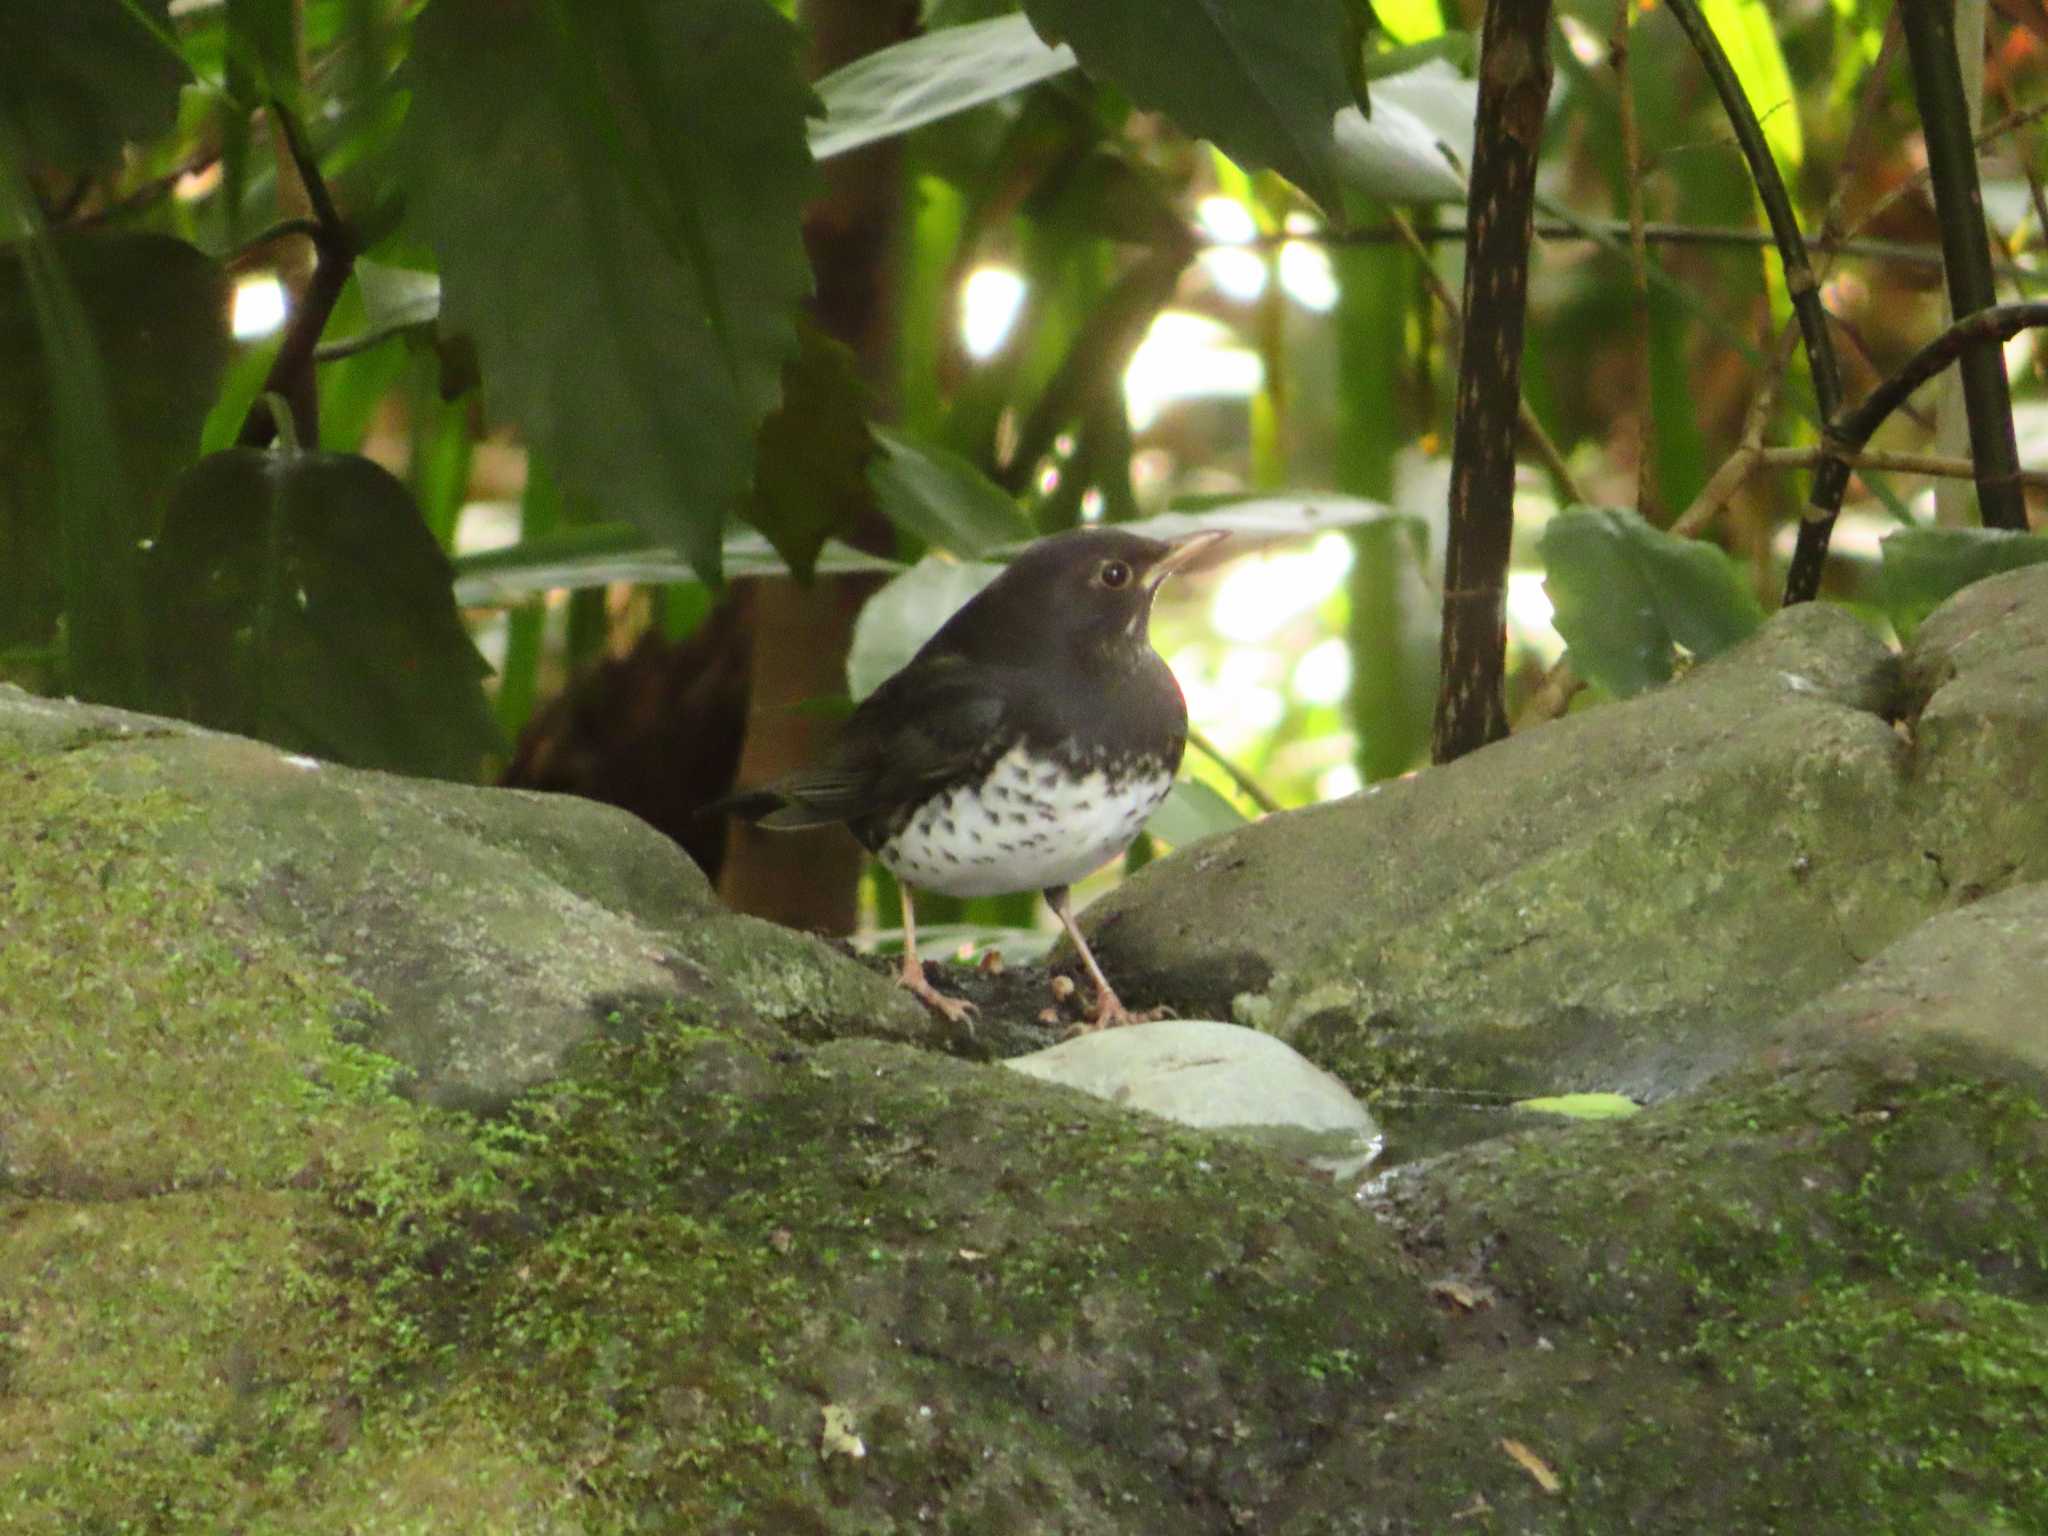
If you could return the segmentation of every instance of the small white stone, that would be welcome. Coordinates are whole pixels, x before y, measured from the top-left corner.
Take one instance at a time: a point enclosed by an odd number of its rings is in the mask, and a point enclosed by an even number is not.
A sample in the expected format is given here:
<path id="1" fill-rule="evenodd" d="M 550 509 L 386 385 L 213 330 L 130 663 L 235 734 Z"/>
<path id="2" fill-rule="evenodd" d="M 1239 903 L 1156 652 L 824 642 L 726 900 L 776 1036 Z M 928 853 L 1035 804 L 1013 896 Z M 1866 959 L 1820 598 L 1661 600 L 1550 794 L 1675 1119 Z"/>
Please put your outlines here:
<path id="1" fill-rule="evenodd" d="M 1306 1060 L 1276 1037 L 1218 1021 L 1170 1020 L 1105 1029 L 1003 1063 L 1014 1070 L 1188 1125 L 1230 1131 L 1304 1155 L 1307 1161 L 1342 1180 L 1356 1176 L 1381 1152 L 1382 1136 L 1370 1114 L 1335 1077 Z"/>

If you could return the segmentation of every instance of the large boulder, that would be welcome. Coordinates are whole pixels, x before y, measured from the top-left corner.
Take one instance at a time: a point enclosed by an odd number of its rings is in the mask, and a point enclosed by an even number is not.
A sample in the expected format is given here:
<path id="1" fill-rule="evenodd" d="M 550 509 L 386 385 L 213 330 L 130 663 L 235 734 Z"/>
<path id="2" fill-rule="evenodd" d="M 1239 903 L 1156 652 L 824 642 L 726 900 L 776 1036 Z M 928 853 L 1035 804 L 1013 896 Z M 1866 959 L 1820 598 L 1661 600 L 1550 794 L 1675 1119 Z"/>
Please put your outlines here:
<path id="1" fill-rule="evenodd" d="M 1282 1036 L 1362 1090 L 1422 1089 L 1514 1097 L 1590 1088 L 1661 1099 L 1745 1059 L 1777 1018 L 1850 974 L 1880 947 L 1931 915 L 2021 881 L 2048 878 L 2048 567 L 1981 582 L 1935 613 L 1900 659 L 1843 609 L 1813 604 L 1781 612 L 1746 644 L 1656 692 L 1520 734 L 1447 766 L 1307 810 L 1280 815 L 1157 861 L 1086 912 L 1091 948 L 1122 987 L 1204 1016 L 1236 1017 Z"/>

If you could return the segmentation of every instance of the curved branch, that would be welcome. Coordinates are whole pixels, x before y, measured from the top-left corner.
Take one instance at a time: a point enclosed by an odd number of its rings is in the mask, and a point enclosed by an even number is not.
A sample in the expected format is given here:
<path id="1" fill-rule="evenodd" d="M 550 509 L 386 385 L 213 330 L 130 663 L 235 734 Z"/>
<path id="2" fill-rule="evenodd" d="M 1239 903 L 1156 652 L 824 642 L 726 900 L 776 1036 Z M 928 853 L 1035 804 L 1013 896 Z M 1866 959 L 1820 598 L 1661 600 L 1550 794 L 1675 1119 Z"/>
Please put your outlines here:
<path id="1" fill-rule="evenodd" d="M 2048 302 L 2026 302 L 1991 307 L 1957 321 L 1876 387 L 1856 408 L 1842 415 L 1827 428 L 1825 446 L 1841 463 L 1859 453 L 1880 425 L 1921 386 L 1936 376 L 1970 348 L 1993 341 L 2001 343 L 2023 330 L 2048 327 Z M 1825 537 L 1812 546 L 1804 536 L 1806 527 L 1830 527 L 1839 511 L 1846 481 L 1825 484 L 1818 472 L 1814 477 L 1807 516 L 1787 580 L 1787 602 L 1810 600 L 1818 591 L 1826 550 Z M 2018 487 L 2022 471 L 2014 469 L 2009 478 Z M 1979 465 L 1979 485 L 1986 479 Z"/>
<path id="2" fill-rule="evenodd" d="M 1798 321 L 1819 411 L 1823 421 L 1833 421 L 1842 404 L 1842 382 L 1826 315 L 1800 227 L 1756 114 L 1745 96 L 1726 55 L 1695 0 L 1668 0 L 1669 8 L 1686 33 L 1719 96 L 1749 167 L 1776 241 L 1791 303 Z M 1832 514 L 1825 520 L 1810 518 L 1801 524 L 1793 569 L 1823 561 L 1832 526 Z M 1838 508 L 1849 477 L 1848 465 L 1830 457 L 1815 470 L 1812 495 L 1817 506 L 1828 499 Z M 1785 602 L 1799 601 L 1788 584 Z"/>

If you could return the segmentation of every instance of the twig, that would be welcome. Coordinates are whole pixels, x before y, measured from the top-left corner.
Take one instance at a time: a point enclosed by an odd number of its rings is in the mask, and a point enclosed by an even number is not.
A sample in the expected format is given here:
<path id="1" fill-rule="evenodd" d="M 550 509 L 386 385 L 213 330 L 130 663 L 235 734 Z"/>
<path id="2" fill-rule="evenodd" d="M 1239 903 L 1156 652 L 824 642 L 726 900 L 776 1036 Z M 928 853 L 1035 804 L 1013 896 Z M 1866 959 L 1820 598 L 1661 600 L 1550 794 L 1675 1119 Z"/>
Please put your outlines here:
<path id="1" fill-rule="evenodd" d="M 1245 770 L 1230 759 L 1203 733 L 1191 726 L 1188 731 L 1188 743 L 1213 761 L 1230 779 L 1234 785 L 1264 813 L 1278 813 L 1283 807 L 1279 801 Z"/>
<path id="2" fill-rule="evenodd" d="M 1254 236 L 1249 241 L 1225 240 L 1204 234 L 1197 237 L 1200 246 L 1271 247 L 1297 242 L 1339 246 L 1366 246 L 1402 243 L 1404 238 L 1394 223 L 1340 229 L 1323 229 Z M 1646 220 L 1642 230 L 1647 245 L 1757 247 L 1774 244 L 1774 235 L 1764 230 Z M 1942 258 L 1936 247 L 1862 238 L 1826 239 L 1817 237 L 1807 243 L 1810 253 L 1849 256 L 1938 271 Z M 1584 226 L 1556 218 L 1536 221 L 1533 233 L 1546 240 L 1600 243 L 1602 236 L 1618 241 L 1630 239 L 1632 232 L 1624 221 L 1586 220 Z M 1442 222 L 1416 233 L 1417 238 L 1436 243 L 1464 241 L 1467 231 L 1463 222 Z"/>
<path id="3" fill-rule="evenodd" d="M 1800 228 L 1760 124 L 1720 44 L 1694 0 L 1667 0 L 1668 8 L 1681 25 L 1722 101 L 1774 234 L 1788 293 L 1799 325 L 1818 408 L 1823 421 L 1833 421 L 1842 403 L 1842 383 L 1826 316 Z M 1803 559 L 1816 567 L 1824 558 L 1832 521 L 1811 518 L 1801 521 L 1795 570 Z M 1846 468 L 1833 461 L 1822 463 L 1814 473 L 1816 495 L 1825 487 L 1837 508 L 1848 477 Z M 1788 587 L 1785 602 L 1798 601 Z"/>
<path id="4" fill-rule="evenodd" d="M 1837 463 L 1860 451 L 1884 420 L 1919 387 L 1934 377 L 1970 347 L 1993 339 L 2001 343 L 2023 330 L 2048 326 L 2048 302 L 2028 302 L 1994 306 L 1957 321 L 1886 379 L 1866 399 L 1829 426 L 1827 449 Z M 1807 547 L 1803 540 L 1796 551 L 1787 582 L 1788 595 L 1798 589 L 1806 601 L 1818 592 L 1825 544 L 1820 545 L 1819 556 L 1802 565 L 1800 556 Z M 1808 521 L 1831 524 L 1838 511 L 1847 475 L 1839 485 L 1815 475 Z M 1819 500 L 1824 492 L 1833 498 L 1830 503 Z"/>
<path id="5" fill-rule="evenodd" d="M 1416 258 L 1428 287 L 1446 319 L 1454 354 L 1463 347 L 1464 315 L 1458 299 L 1435 267 L 1431 255 L 1412 222 L 1399 210 L 1389 210 L 1391 225 Z M 1558 447 L 1524 397 L 1518 400 L 1518 425 L 1523 438 L 1547 469 L 1566 503 L 1584 503 L 1587 499 Z"/>
<path id="6" fill-rule="evenodd" d="M 1633 362 L 1640 394 L 1636 419 L 1637 480 L 1636 503 L 1638 514 L 1646 517 L 1663 505 L 1655 484 L 1656 435 L 1651 350 L 1651 323 L 1641 150 L 1632 79 L 1629 72 L 1630 37 L 1636 6 L 1633 0 L 1616 0 L 1614 26 L 1609 42 L 1609 61 L 1615 77 L 1624 164 L 1631 263 L 1637 316 L 1637 331 Z"/>
<path id="7" fill-rule="evenodd" d="M 1997 300 L 1968 107 L 1958 61 L 1953 0 L 1903 0 L 1900 12 L 1920 112 L 1943 247 L 1951 310 L 1958 319 L 1989 309 Z M 1977 484 L 1980 517 L 1986 527 L 2023 531 L 2028 525 L 2023 495 L 2015 479 L 2020 466 L 2002 350 L 1980 342 L 1959 355 L 1958 372 L 1968 421 L 1971 456 L 1982 472 Z"/>
<path id="8" fill-rule="evenodd" d="M 1671 533 L 1690 538 L 1702 532 L 1725 501 L 1749 478 L 1764 471 L 1811 470 L 1830 456 L 1840 457 L 1858 474 L 1884 472 L 1966 480 L 1977 477 L 1977 467 L 1970 459 L 1935 454 L 1866 450 L 1831 455 L 1818 446 L 1790 447 L 1765 447 L 1745 445 L 1729 455 L 1692 505 L 1670 528 Z M 2048 492 L 2048 471 L 2020 469 L 2013 476 L 2015 485 Z"/>
<path id="9" fill-rule="evenodd" d="M 1432 761 L 1446 763 L 1507 734 L 1504 696 L 1506 575 L 1512 537 L 1516 432 L 1537 162 L 1552 78 L 1548 41 L 1551 0 L 1487 0 L 1475 116 L 1483 130 L 1476 138 L 1472 169 L 1463 302 L 1467 340 L 1461 350 L 1455 419 L 1440 655 L 1441 675 L 1432 731 Z"/>
<path id="10" fill-rule="evenodd" d="M 315 251 L 315 266 L 264 382 L 264 395 L 279 395 L 289 402 L 299 441 L 310 445 L 318 443 L 318 399 L 314 363 L 318 342 L 352 270 L 356 252 L 354 236 L 334 205 L 316 161 L 298 123 L 282 105 L 273 101 L 270 109 L 286 144 L 312 210 L 313 220 L 309 235 Z M 270 406 L 260 397 L 246 418 L 237 440 L 243 446 L 263 447 L 273 440 L 278 429 Z"/>

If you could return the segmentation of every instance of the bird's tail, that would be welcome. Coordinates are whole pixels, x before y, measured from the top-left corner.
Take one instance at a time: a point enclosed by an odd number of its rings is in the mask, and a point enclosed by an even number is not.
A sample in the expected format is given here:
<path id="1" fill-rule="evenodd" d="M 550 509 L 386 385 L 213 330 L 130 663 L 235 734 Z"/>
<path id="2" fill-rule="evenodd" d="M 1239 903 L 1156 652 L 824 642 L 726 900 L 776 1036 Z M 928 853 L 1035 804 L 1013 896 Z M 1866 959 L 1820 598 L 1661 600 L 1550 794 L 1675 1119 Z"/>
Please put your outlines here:
<path id="1" fill-rule="evenodd" d="M 804 803 L 776 789 L 766 787 L 735 792 L 707 805 L 697 814 L 704 816 L 731 815 L 773 830 L 795 830 L 835 824 L 845 818 Z"/>

